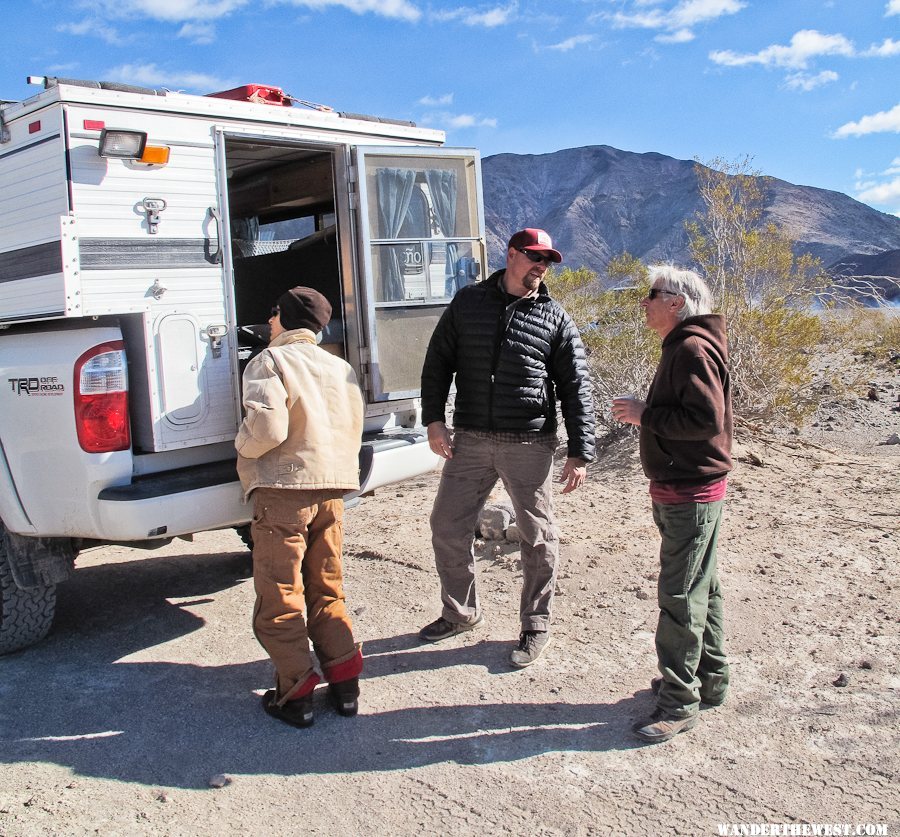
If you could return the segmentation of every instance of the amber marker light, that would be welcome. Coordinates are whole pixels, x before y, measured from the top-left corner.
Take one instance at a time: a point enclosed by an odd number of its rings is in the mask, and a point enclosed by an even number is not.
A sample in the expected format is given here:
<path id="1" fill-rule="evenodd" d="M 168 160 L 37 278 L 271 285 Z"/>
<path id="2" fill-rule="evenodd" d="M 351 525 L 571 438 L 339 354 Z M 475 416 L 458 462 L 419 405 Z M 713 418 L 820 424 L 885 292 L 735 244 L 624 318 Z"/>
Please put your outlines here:
<path id="1" fill-rule="evenodd" d="M 149 145 L 145 147 L 139 161 L 140 163 L 147 164 L 163 165 L 168 163 L 170 150 L 168 146 L 151 146 Z"/>

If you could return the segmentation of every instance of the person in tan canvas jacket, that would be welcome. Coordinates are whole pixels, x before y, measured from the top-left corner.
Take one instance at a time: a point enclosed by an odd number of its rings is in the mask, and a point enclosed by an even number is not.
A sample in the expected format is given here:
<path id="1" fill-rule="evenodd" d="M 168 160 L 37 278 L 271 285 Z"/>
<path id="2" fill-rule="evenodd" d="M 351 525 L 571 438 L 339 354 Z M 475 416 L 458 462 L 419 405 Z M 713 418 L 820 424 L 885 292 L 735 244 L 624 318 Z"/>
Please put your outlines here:
<path id="1" fill-rule="evenodd" d="M 270 320 L 270 345 L 248 363 L 243 376 L 243 401 L 246 414 L 235 439 L 238 472 L 246 497 L 253 499 L 253 571 L 256 599 L 253 615 L 253 632 L 276 666 L 276 687 L 262 696 L 265 712 L 293 726 L 306 727 L 313 723 L 313 692 L 320 679 L 313 665 L 310 641 L 329 687 L 327 693 L 341 715 L 357 714 L 362 654 L 353 637 L 351 622 L 346 611 L 342 576 L 343 494 L 359 488 L 358 458 L 365 405 L 352 367 L 317 345 L 317 336 L 331 319 L 331 305 L 318 291 L 298 285 L 281 296 Z"/>

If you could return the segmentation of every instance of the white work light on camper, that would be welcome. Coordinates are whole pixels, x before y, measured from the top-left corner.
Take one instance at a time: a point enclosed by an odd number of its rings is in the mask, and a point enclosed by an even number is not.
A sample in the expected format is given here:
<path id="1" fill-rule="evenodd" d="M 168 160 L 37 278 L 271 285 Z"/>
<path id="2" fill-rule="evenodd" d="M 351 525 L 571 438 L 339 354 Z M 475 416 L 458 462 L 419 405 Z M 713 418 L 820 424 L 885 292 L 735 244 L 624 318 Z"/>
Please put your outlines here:
<path id="1" fill-rule="evenodd" d="M 147 142 L 147 132 L 106 129 L 102 129 L 99 145 L 99 156 L 104 157 L 139 160 L 142 156 Z"/>
<path id="2" fill-rule="evenodd" d="M 166 164 L 169 159 L 169 146 L 147 145 L 148 136 L 146 132 L 102 128 L 99 144 L 99 156 L 104 157 L 128 160 L 149 166 Z"/>

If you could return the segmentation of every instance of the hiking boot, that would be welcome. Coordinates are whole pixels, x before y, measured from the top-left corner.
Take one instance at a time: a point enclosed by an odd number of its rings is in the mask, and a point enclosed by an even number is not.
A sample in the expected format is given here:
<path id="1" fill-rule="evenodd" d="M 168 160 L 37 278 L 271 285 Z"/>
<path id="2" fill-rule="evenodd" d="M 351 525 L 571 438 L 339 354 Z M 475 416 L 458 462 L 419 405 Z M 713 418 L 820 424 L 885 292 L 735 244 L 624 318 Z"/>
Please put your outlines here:
<path id="1" fill-rule="evenodd" d="M 725 701 L 725 696 L 714 698 L 705 697 L 701 694 L 700 696 L 701 708 L 715 708 L 724 705 Z M 656 676 L 651 679 L 650 685 L 651 691 L 654 696 L 658 695 L 663 681 L 662 676 Z"/>
<path id="2" fill-rule="evenodd" d="M 549 644 L 550 640 L 550 635 L 549 631 L 526 630 L 521 632 L 517 648 L 513 650 L 510 656 L 511 665 L 521 668 L 527 667 L 536 661 Z"/>
<path id="3" fill-rule="evenodd" d="M 268 690 L 262 697 L 263 707 L 266 713 L 294 727 L 303 728 L 311 726 L 314 722 L 313 703 L 313 692 L 301 698 L 287 701 L 282 707 L 277 704 L 276 690 Z"/>
<path id="4" fill-rule="evenodd" d="M 661 709 L 656 709 L 649 718 L 632 725 L 631 730 L 639 739 L 652 743 L 657 743 L 669 740 L 678 734 L 690 730 L 696 725 L 698 718 L 696 714 L 683 717 L 673 715 Z"/>
<path id="5" fill-rule="evenodd" d="M 340 715 L 347 717 L 355 716 L 358 712 L 358 703 L 359 691 L 358 678 L 353 678 L 343 681 L 329 684 L 328 695 L 331 701 Z"/>
<path id="6" fill-rule="evenodd" d="M 418 635 L 423 641 L 432 643 L 437 642 L 458 634 L 470 631 L 482 625 L 484 621 L 483 615 L 479 613 L 474 622 L 468 623 L 457 623 L 451 622 L 442 617 L 427 625 L 420 630 Z"/>

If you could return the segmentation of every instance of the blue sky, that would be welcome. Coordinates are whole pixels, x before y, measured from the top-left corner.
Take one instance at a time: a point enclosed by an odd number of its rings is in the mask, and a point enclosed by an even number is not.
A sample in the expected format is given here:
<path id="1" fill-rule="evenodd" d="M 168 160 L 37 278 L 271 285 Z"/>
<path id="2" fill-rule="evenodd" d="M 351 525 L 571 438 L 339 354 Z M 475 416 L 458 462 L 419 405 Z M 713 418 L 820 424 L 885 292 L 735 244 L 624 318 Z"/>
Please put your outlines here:
<path id="1" fill-rule="evenodd" d="M 734 160 L 750 155 L 754 169 L 790 182 L 842 191 L 882 211 L 900 215 L 900 0 L 506 0 L 462 3 L 427 0 L 21 0 L 3 5 L 5 37 L 0 64 L 0 98 L 18 100 L 37 92 L 24 81 L 31 74 L 126 82 L 203 94 L 251 82 L 276 85 L 298 98 L 326 104 L 337 110 L 406 119 L 446 130 L 448 144 L 477 147 L 483 156 L 504 152 L 543 154 L 564 148 L 604 144 L 630 151 L 655 151 L 681 159 Z"/>

